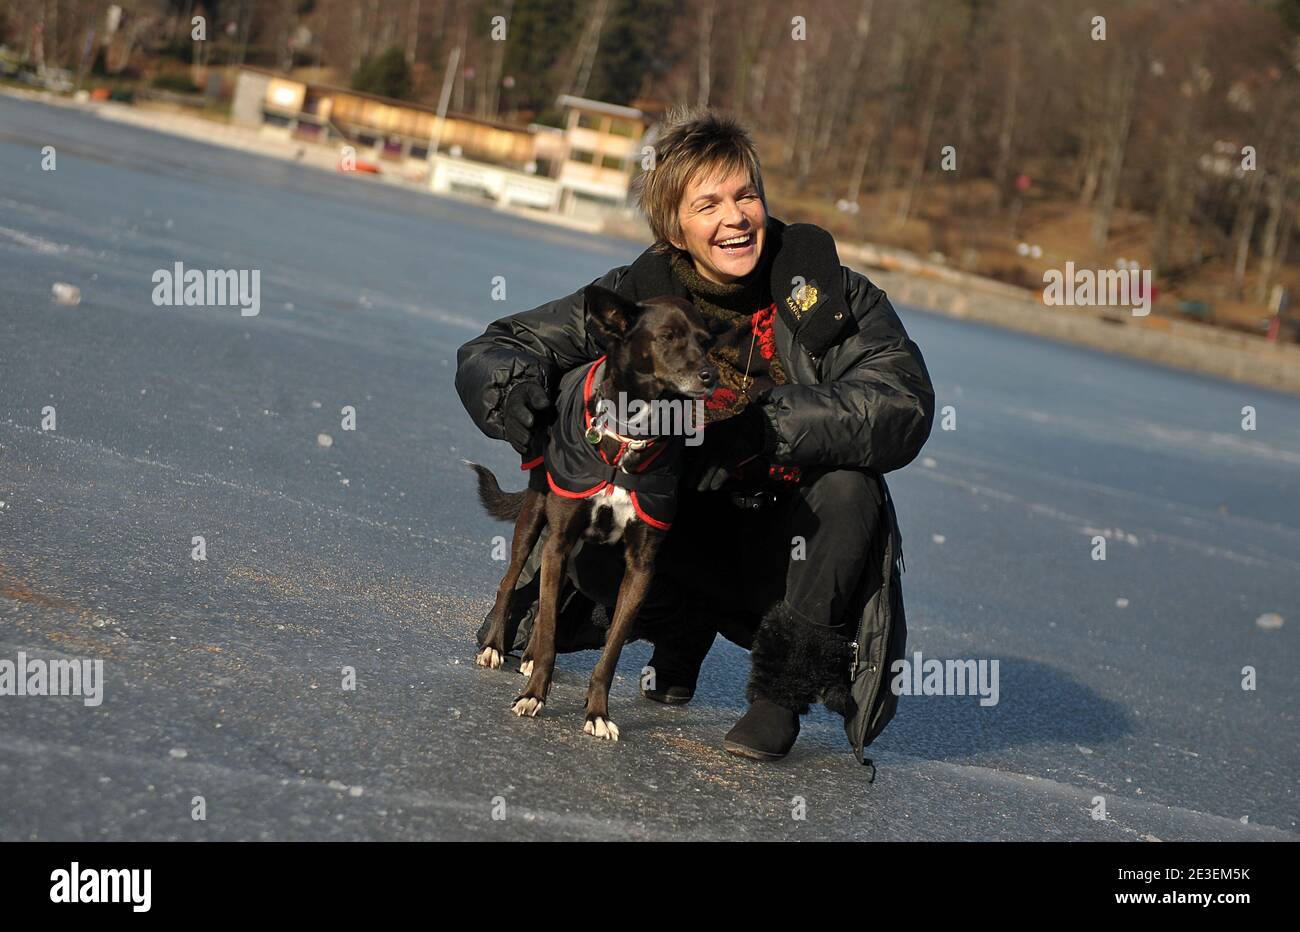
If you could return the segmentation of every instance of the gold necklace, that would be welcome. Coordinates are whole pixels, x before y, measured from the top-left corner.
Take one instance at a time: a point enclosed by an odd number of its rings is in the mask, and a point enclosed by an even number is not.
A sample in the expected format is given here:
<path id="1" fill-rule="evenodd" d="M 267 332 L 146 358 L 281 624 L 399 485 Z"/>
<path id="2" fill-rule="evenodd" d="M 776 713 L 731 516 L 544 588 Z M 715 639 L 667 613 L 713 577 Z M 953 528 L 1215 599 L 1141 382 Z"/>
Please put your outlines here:
<path id="1" fill-rule="evenodd" d="M 752 361 L 752 357 L 756 340 L 756 332 L 753 332 L 751 338 L 751 344 L 747 360 L 745 372 L 742 378 L 741 387 L 741 391 L 746 394 L 750 384 L 749 373 Z M 751 328 L 753 326 L 751 321 Z"/>

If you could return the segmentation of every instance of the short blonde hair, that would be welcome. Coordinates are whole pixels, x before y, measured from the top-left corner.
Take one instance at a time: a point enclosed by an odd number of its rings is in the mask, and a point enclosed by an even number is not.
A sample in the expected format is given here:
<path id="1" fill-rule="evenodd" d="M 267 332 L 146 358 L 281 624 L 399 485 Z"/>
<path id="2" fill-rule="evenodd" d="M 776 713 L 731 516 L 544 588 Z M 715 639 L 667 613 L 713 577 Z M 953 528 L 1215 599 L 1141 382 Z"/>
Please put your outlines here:
<path id="1" fill-rule="evenodd" d="M 681 252 L 670 240 L 683 238 L 679 215 L 681 201 L 689 184 L 701 173 L 706 177 L 719 170 L 726 175 L 740 169 L 748 174 L 766 209 L 766 199 L 756 144 L 737 119 L 709 108 L 674 107 L 665 117 L 653 142 L 655 153 L 654 169 L 639 173 L 633 180 L 632 188 L 637 204 L 646 218 L 656 239 L 653 250 L 660 253 Z"/>

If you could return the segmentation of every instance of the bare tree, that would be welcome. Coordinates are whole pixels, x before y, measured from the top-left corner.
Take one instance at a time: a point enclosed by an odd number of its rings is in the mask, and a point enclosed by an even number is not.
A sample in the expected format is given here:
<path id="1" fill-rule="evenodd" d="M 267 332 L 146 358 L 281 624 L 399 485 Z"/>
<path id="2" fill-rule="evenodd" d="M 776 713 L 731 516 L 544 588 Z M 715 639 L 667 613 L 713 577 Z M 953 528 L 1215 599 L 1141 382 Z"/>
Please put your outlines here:
<path id="1" fill-rule="evenodd" d="M 699 12 L 699 27 L 700 33 L 697 41 L 698 51 L 698 70 L 699 90 L 697 98 L 697 106 L 708 107 L 711 89 L 712 57 L 712 28 L 715 10 L 715 0 L 707 0 L 701 6 Z"/>
<path id="2" fill-rule="evenodd" d="M 941 69 L 933 69 L 923 113 L 920 134 L 907 183 L 896 214 L 896 222 L 900 225 L 906 222 L 910 217 L 918 186 L 922 178 L 927 160 L 930 156 L 929 148 L 944 75 Z"/>
<path id="3" fill-rule="evenodd" d="M 1099 254 L 1105 251 L 1108 242 L 1111 222 L 1119 191 L 1132 118 L 1141 60 L 1136 50 L 1123 49 L 1121 60 L 1111 73 L 1109 100 L 1110 123 L 1102 145 L 1101 156 L 1104 167 L 1099 185 L 1090 233 L 1090 240 L 1093 250 Z"/>

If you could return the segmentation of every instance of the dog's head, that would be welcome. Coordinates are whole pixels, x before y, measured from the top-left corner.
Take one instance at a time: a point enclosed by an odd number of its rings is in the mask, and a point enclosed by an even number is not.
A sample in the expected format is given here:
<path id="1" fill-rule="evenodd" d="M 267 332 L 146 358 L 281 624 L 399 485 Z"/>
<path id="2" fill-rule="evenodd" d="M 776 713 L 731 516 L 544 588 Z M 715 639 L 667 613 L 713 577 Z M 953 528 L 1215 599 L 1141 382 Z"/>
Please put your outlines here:
<path id="1" fill-rule="evenodd" d="M 588 285 L 584 292 L 588 321 L 605 346 L 611 375 L 619 386 L 631 396 L 645 400 L 673 398 L 703 399 L 711 394 L 717 383 L 717 372 L 706 356 L 713 340 L 698 310 L 688 301 L 672 296 L 657 297 L 637 303 L 600 286 Z"/>

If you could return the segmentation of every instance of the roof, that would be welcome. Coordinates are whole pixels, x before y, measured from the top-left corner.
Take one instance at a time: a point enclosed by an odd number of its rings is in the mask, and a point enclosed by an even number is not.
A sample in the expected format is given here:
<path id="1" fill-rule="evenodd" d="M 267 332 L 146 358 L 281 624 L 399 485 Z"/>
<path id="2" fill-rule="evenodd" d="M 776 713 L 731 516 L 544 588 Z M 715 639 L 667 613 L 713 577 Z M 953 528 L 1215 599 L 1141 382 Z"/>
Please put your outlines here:
<path id="1" fill-rule="evenodd" d="M 437 115 L 437 108 L 430 106 L 355 90 L 339 86 L 306 81 L 286 73 L 249 65 L 241 65 L 238 69 L 262 74 L 303 85 L 311 89 L 362 98 L 378 102 L 390 106 Z M 445 115 L 446 119 L 473 123 L 503 130 L 527 134 L 535 132 L 528 127 L 517 124 L 491 120 L 465 114 L 448 111 Z"/>
<path id="2" fill-rule="evenodd" d="M 558 95 L 556 102 L 559 106 L 593 111 L 631 119 L 644 119 L 645 116 L 642 111 L 635 108 L 622 106 L 601 101 L 568 95 Z"/>

